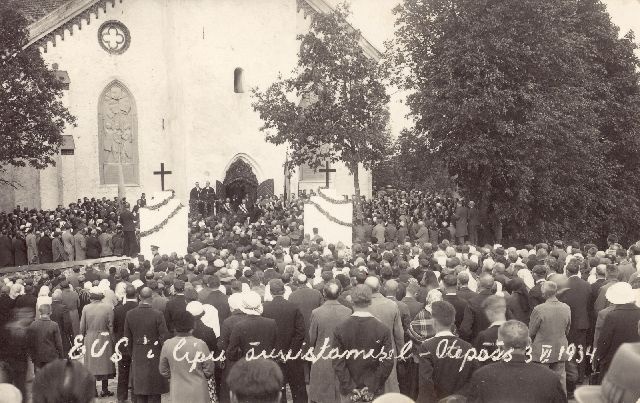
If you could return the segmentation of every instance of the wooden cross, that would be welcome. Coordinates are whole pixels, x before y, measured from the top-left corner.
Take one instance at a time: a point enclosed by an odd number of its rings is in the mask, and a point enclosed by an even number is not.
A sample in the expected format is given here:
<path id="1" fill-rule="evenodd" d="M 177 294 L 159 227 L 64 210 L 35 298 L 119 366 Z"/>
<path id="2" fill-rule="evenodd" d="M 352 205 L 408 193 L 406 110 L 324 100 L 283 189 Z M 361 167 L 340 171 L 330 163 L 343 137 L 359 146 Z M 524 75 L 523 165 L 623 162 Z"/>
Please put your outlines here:
<path id="1" fill-rule="evenodd" d="M 332 172 L 336 172 L 336 169 L 334 169 L 330 168 L 330 164 L 327 160 L 325 167 L 326 168 L 323 168 L 319 169 L 319 172 L 323 172 L 325 173 L 326 183 L 326 189 L 329 189 L 330 173 Z"/>
<path id="2" fill-rule="evenodd" d="M 172 173 L 172 171 L 165 171 L 164 167 L 164 163 L 161 163 L 161 167 L 160 171 L 154 171 L 153 174 L 156 175 L 160 175 L 161 177 L 161 190 L 164 191 L 165 189 L 165 184 L 164 180 L 165 175 L 173 174 Z"/>

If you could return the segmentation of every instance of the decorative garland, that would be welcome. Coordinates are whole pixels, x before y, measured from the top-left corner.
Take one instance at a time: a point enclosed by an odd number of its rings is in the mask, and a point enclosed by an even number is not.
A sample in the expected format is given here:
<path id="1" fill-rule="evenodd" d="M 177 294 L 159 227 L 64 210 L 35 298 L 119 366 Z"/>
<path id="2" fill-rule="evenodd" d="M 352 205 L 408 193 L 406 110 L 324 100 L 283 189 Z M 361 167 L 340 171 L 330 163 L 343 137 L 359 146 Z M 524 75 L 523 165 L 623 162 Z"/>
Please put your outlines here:
<path id="1" fill-rule="evenodd" d="M 173 218 L 184 206 L 181 202 L 173 212 L 172 212 L 161 222 L 157 225 L 148 230 L 142 231 L 140 233 L 140 237 L 145 237 L 159 231 L 160 230 L 167 224 L 169 220 Z"/>
<path id="2" fill-rule="evenodd" d="M 304 204 L 311 204 L 317 208 L 326 218 L 335 223 L 343 226 L 352 227 L 353 225 L 354 224 L 348 222 L 342 221 L 332 216 L 319 205 L 311 200 L 307 200 Z"/>
<path id="3" fill-rule="evenodd" d="M 327 201 L 328 201 L 335 204 L 348 204 L 353 202 L 350 200 L 343 200 L 331 198 L 331 197 L 324 194 L 323 194 L 321 190 L 323 188 L 318 188 L 318 192 L 319 196 Z"/>
<path id="4" fill-rule="evenodd" d="M 172 194 L 167 198 L 161 202 L 157 204 L 143 207 L 142 208 L 150 210 L 157 210 L 163 207 L 164 206 L 171 200 L 175 197 L 175 191 L 173 190 L 171 190 Z"/>

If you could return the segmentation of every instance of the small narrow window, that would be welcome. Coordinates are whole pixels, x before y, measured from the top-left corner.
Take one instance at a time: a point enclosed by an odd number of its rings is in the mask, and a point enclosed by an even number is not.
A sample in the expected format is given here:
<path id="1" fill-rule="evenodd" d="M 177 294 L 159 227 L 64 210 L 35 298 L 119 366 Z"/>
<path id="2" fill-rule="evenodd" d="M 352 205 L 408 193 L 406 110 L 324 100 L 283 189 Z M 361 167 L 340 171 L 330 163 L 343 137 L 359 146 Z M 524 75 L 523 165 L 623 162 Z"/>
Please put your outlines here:
<path id="1" fill-rule="evenodd" d="M 234 92 L 237 93 L 243 93 L 244 91 L 243 73 L 243 69 L 238 67 L 234 71 Z"/>

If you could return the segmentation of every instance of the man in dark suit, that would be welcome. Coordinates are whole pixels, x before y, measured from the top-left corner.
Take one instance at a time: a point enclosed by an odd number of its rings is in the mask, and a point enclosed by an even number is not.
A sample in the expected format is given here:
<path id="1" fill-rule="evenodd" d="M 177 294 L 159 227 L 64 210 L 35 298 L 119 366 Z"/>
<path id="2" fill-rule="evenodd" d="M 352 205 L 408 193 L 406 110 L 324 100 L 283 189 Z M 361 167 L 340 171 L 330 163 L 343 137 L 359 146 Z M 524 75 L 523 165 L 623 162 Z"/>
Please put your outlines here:
<path id="1" fill-rule="evenodd" d="M 606 280 L 605 278 L 606 274 L 606 265 L 602 264 L 598 264 L 595 269 L 596 277 L 596 281 L 590 285 L 591 289 L 589 302 L 588 309 L 590 321 L 590 325 L 587 336 L 587 341 L 589 345 L 594 345 L 594 332 L 597 319 L 597 315 L 594 310 L 594 305 L 597 298 L 599 294 L 600 288 L 605 284 Z"/>
<path id="2" fill-rule="evenodd" d="M 127 285 L 125 291 L 125 298 L 114 309 L 114 321 L 113 325 L 116 344 L 124 335 L 124 325 L 127 313 L 138 306 L 138 302 L 136 296 L 136 288 L 132 285 Z M 128 399 L 129 377 L 131 362 L 131 357 L 127 349 L 120 349 L 122 355 L 122 359 L 118 363 L 117 399 L 124 402 Z"/>
<path id="3" fill-rule="evenodd" d="M 319 291 L 308 286 L 312 279 L 311 279 L 306 275 L 300 275 L 299 278 L 302 284 L 298 289 L 292 292 L 288 300 L 297 306 L 304 317 L 305 323 L 305 341 L 308 341 L 310 324 L 311 312 L 322 304 L 322 295 Z"/>
<path id="4" fill-rule="evenodd" d="M 52 294 L 52 299 L 50 319 L 58 324 L 61 336 L 64 356 L 67 355 L 73 342 L 74 335 L 69 309 L 64 304 L 62 300 L 62 289 L 55 289 Z"/>
<path id="5" fill-rule="evenodd" d="M 130 206 L 128 203 L 125 203 L 119 217 L 120 222 L 124 236 L 124 247 L 123 254 L 127 256 L 132 257 L 136 256 L 137 252 L 137 243 L 135 235 L 136 228 L 135 217 L 131 211 L 129 210 Z"/>
<path id="6" fill-rule="evenodd" d="M 400 301 L 404 302 L 408 306 L 409 310 L 409 314 L 412 320 L 424 307 L 424 304 L 420 303 L 416 298 L 416 294 L 419 290 L 419 286 L 414 283 L 410 283 L 406 288 L 406 293 L 405 297 Z"/>
<path id="7" fill-rule="evenodd" d="M 591 295 L 591 288 L 588 282 L 584 280 L 580 277 L 580 266 L 577 260 L 573 259 L 567 263 L 566 271 L 569 276 L 566 290 L 558 296 L 558 300 L 568 305 L 571 310 L 571 324 L 568 336 L 567 334 L 568 343 L 573 345 L 577 348 L 582 345 L 585 350 L 587 346 L 587 332 L 590 326 L 589 303 Z M 568 361 L 566 365 L 567 375 L 567 392 L 569 396 L 572 396 L 576 386 L 580 381 L 584 375 L 584 365 L 577 363 L 578 356 L 576 353 L 572 360 Z"/>
<path id="8" fill-rule="evenodd" d="M 608 370 L 614 355 L 619 346 L 624 343 L 640 342 L 640 335 L 638 332 L 638 324 L 640 321 L 640 308 L 635 305 L 635 293 L 630 284 L 625 282 L 618 282 L 607 289 L 606 298 L 616 306 L 606 316 L 600 333 L 597 342 L 595 356 L 595 364 L 600 371 L 602 379 Z"/>
<path id="9" fill-rule="evenodd" d="M 0 267 L 4 267 L 13 266 L 14 264 L 13 245 L 11 239 L 7 234 L 7 230 L 2 230 L 2 233 L 0 235 Z"/>
<path id="10" fill-rule="evenodd" d="M 246 318 L 246 314 L 240 309 L 242 304 L 242 297 L 240 293 L 232 294 L 228 299 L 228 306 L 231 312 L 230 316 L 223 321 L 220 321 L 220 335 L 217 340 L 217 347 L 219 351 L 228 351 L 229 342 L 231 334 L 237 324 Z M 221 403 L 229 403 L 229 386 L 222 380 L 226 379 L 231 369 L 235 364 L 236 361 L 229 360 L 227 353 L 227 359 L 224 363 L 224 368 L 216 369 L 216 389 L 220 391 L 219 395 Z"/>
<path id="11" fill-rule="evenodd" d="M 545 281 L 547 273 L 547 268 L 543 265 L 534 265 L 532 272 L 532 276 L 534 280 L 535 284 L 529 291 L 529 297 L 530 307 L 532 310 L 536 306 L 546 302 L 542 294 L 542 285 Z"/>
<path id="12" fill-rule="evenodd" d="M 501 325 L 498 329 L 498 339 L 503 343 L 505 351 L 512 349 L 511 359 L 489 364 L 475 371 L 471 378 L 466 396 L 470 402 L 512 402 L 535 403 L 539 402 L 560 403 L 566 403 L 567 399 L 557 374 L 542 365 L 533 363 L 526 363 L 526 350 L 529 344 L 528 329 L 524 323 L 514 320 L 510 320 Z M 508 382 L 509 378 L 518 382 Z"/>
<path id="13" fill-rule="evenodd" d="M 371 351 L 375 354 L 379 353 L 383 348 L 387 353 L 393 349 L 393 342 L 391 336 L 391 331 L 368 311 L 372 298 L 372 291 L 369 286 L 362 284 L 357 284 L 352 291 L 351 295 L 354 311 L 352 315 L 337 326 L 334 332 L 334 347 L 342 352 L 354 349 L 367 352 Z M 380 360 L 370 357 L 366 358 L 360 357 L 348 359 L 344 355 L 333 360 L 333 366 L 340 385 L 340 391 L 343 401 L 353 395 L 361 395 L 366 386 L 369 392 L 374 398 L 384 393 L 385 383 L 393 368 L 393 360 Z"/>
<path id="14" fill-rule="evenodd" d="M 245 319 L 237 323 L 232 330 L 229 340 L 227 355 L 228 359 L 232 361 L 237 361 L 247 356 L 247 352 L 252 351 L 256 356 L 264 351 L 270 353 L 275 348 L 277 339 L 277 326 L 275 320 L 261 316 L 262 310 L 261 296 L 254 291 L 249 291 L 242 294 L 242 302 L 241 309 L 246 315 Z"/>
<path id="15" fill-rule="evenodd" d="M 304 341 L 305 335 L 304 319 L 299 309 L 292 303 L 284 299 L 285 287 L 281 279 L 273 279 L 269 281 L 270 291 L 274 299 L 264 303 L 262 317 L 274 319 L 278 329 L 276 340 L 276 351 L 281 351 L 284 357 L 290 351 L 291 355 L 295 355 L 301 348 Z M 282 397 L 286 400 L 286 383 L 289 384 L 292 394 L 293 401 L 297 403 L 307 403 L 307 395 L 304 377 L 304 368 L 301 360 L 287 360 L 278 362 L 285 377 L 285 382 Z"/>
<path id="16" fill-rule="evenodd" d="M 457 276 L 454 274 L 446 274 L 443 279 L 443 283 L 445 287 L 445 295 L 443 295 L 443 300 L 447 301 L 453 305 L 456 311 L 455 320 L 455 325 L 459 332 L 463 320 L 466 309 L 468 306 L 468 302 L 457 295 Z"/>
<path id="17" fill-rule="evenodd" d="M 214 208 L 215 204 L 216 196 L 215 190 L 210 186 L 210 182 L 206 180 L 205 187 L 201 191 L 200 196 L 203 206 L 204 214 L 208 216 L 214 214 Z"/>
<path id="18" fill-rule="evenodd" d="M 124 326 L 124 335 L 130 341 L 127 347 L 131 360 L 131 367 L 134 402 L 139 403 L 160 403 L 161 395 L 169 391 L 169 384 L 159 371 L 159 361 L 162 344 L 170 337 L 162 312 L 151 307 L 152 291 L 149 287 L 144 287 L 139 291 L 140 301 L 138 306 L 132 309 L 126 314 Z"/>
<path id="19" fill-rule="evenodd" d="M 51 237 L 51 232 L 49 229 L 45 229 L 44 234 L 37 242 L 37 246 L 39 257 L 39 263 L 49 263 L 53 262 L 53 241 Z"/>
<path id="20" fill-rule="evenodd" d="M 202 196 L 202 189 L 199 184 L 199 182 L 195 182 L 195 186 L 191 189 L 189 201 L 191 210 L 193 212 L 202 212 L 202 206 L 201 202 Z"/>
<path id="21" fill-rule="evenodd" d="M 475 361 L 463 362 L 465 354 L 472 348 L 470 344 L 452 334 L 450 330 L 455 320 L 455 308 L 449 303 L 445 301 L 437 301 L 432 304 L 432 316 L 436 332 L 435 336 L 423 343 L 419 348 L 419 393 L 417 403 L 424 403 L 436 402 L 448 396 L 455 394 L 462 394 L 477 364 Z M 443 349 L 449 353 L 441 354 Z"/>
<path id="22" fill-rule="evenodd" d="M 487 273 L 483 273 L 478 280 L 478 295 L 477 295 L 469 300 L 469 305 L 466 310 L 460 328 L 460 334 L 463 339 L 470 342 L 476 338 L 479 332 L 489 327 L 490 323 L 483 310 L 482 309 L 482 302 L 489 296 L 494 294 L 493 289 L 495 281 L 491 275 Z"/>
<path id="23" fill-rule="evenodd" d="M 491 324 L 488 328 L 480 332 L 474 340 L 473 346 L 478 350 L 483 349 L 490 355 L 499 348 L 498 339 L 498 329 L 506 320 L 506 316 L 507 304 L 505 298 L 500 296 L 492 295 L 483 301 L 482 308 Z M 481 364 L 491 364 L 493 361 L 488 360 L 480 363 Z"/>
<path id="24" fill-rule="evenodd" d="M 479 213 L 474 201 L 469 201 L 468 206 L 468 224 L 469 242 L 473 245 L 478 245 L 478 230 L 480 223 L 479 217 Z"/>
<path id="25" fill-rule="evenodd" d="M 456 295 L 464 300 L 468 302 L 471 299 L 477 295 L 477 293 L 468 288 L 469 278 L 470 274 L 464 271 L 457 274 L 457 288 Z"/>
<path id="26" fill-rule="evenodd" d="M 184 292 L 184 282 L 180 279 L 175 280 L 173 285 L 175 294 L 166 304 L 164 313 L 167 329 L 172 336 L 175 330 L 174 321 L 177 316 L 178 312 L 186 311 L 186 307 L 187 303 L 185 299 Z"/>
<path id="27" fill-rule="evenodd" d="M 221 284 L 220 277 L 216 275 L 211 275 L 208 280 L 208 286 L 210 291 L 206 297 L 201 301 L 203 304 L 207 304 L 211 305 L 217 309 L 218 313 L 219 322 L 221 323 L 231 315 L 230 307 L 228 301 L 228 296 L 219 289 Z"/>

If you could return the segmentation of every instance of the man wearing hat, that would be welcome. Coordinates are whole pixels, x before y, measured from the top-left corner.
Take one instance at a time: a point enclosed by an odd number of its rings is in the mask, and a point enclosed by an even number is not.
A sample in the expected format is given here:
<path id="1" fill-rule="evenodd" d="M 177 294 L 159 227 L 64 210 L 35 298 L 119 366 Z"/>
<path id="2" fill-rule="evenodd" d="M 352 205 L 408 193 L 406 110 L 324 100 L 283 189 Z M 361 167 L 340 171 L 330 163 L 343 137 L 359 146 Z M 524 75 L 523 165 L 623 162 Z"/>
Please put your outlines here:
<path id="1" fill-rule="evenodd" d="M 601 377 L 606 375 L 608 369 L 619 346 L 625 343 L 636 342 L 640 342 L 640 336 L 638 333 L 638 324 L 640 321 L 640 308 L 635 305 L 635 294 L 630 284 L 625 282 L 619 282 L 612 285 L 606 292 L 606 297 L 615 307 L 606 316 L 597 340 L 594 366 L 600 371 Z"/>
<path id="2" fill-rule="evenodd" d="M 268 352 L 275 348 L 277 337 L 277 326 L 275 320 L 261 316 L 263 311 L 260 295 L 253 291 L 242 293 L 241 311 L 247 315 L 244 320 L 236 324 L 231 333 L 227 353 L 228 360 L 237 361 L 245 357 L 248 351 L 252 350 L 256 355 L 263 351 Z"/>
<path id="3" fill-rule="evenodd" d="M 159 247 L 155 245 L 151 245 L 151 249 L 152 255 L 151 264 L 155 267 L 161 260 L 161 256 L 159 253 Z"/>
<path id="4" fill-rule="evenodd" d="M 139 305 L 131 310 L 126 314 L 124 328 L 124 335 L 130 341 L 127 347 L 132 360 L 131 367 L 134 401 L 138 403 L 161 402 L 161 395 L 169 391 L 169 384 L 159 371 L 159 358 L 163 342 L 168 339 L 169 335 L 163 313 L 151 307 L 151 302 L 153 294 L 149 287 L 143 287 L 139 292 L 140 301 Z"/>

